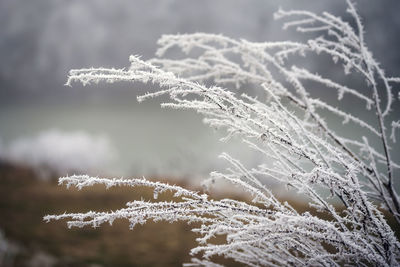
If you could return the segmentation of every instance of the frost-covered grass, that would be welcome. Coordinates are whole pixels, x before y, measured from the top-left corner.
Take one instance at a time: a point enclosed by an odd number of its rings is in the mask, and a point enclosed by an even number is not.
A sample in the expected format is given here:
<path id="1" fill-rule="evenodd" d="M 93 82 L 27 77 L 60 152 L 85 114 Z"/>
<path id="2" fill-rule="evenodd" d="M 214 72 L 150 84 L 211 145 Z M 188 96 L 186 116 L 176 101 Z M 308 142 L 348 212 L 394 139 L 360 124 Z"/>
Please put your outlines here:
<path id="1" fill-rule="evenodd" d="M 284 28 L 294 28 L 308 38 L 306 42 L 290 41 L 256 43 L 244 40 L 237 40 L 221 35 L 199 33 L 179 35 L 164 35 L 159 41 L 158 58 L 145 61 L 136 56 L 130 56 L 130 67 L 126 69 L 112 69 L 98 68 L 71 70 L 67 84 L 77 81 L 85 85 L 102 81 L 110 82 L 127 81 L 157 84 L 161 90 L 139 96 L 139 101 L 162 96 L 167 97 L 172 101 L 163 103 L 162 107 L 196 111 L 204 116 L 204 122 L 214 128 L 225 130 L 226 135 L 222 140 L 227 141 L 236 136 L 264 158 L 264 163 L 250 169 L 226 153 L 220 156 L 232 166 L 223 172 L 213 172 L 204 184 L 207 190 L 217 180 L 224 180 L 244 190 L 252 199 L 252 203 L 227 199 L 215 200 L 205 194 L 162 183 L 139 179 L 104 178 L 76 175 L 59 178 L 59 183 L 80 188 L 103 183 L 106 187 L 125 186 L 133 187 L 144 186 L 154 189 L 154 200 L 163 192 L 172 192 L 176 201 L 129 201 L 125 207 L 114 211 L 75 213 L 45 216 L 45 221 L 69 219 L 69 227 L 99 226 L 106 222 L 111 224 L 117 219 L 127 219 L 132 227 L 152 220 L 183 221 L 196 224 L 192 230 L 199 234 L 198 245 L 191 250 L 191 254 L 200 257 L 188 265 L 212 265 L 213 256 L 220 255 L 251 266 L 313 265 L 318 266 L 398 266 L 400 259 L 400 244 L 378 205 L 390 213 L 400 222 L 400 201 L 395 188 L 397 170 L 400 166 L 393 154 L 399 121 L 393 110 L 398 101 L 392 88 L 400 79 L 387 76 L 364 42 L 364 28 L 353 3 L 347 0 L 351 21 L 346 21 L 327 12 L 320 14 L 298 10 L 286 11 L 280 10 L 275 14 L 275 18 L 285 20 Z M 285 201 L 280 201 L 266 184 L 265 180 L 276 180 L 309 201 L 310 212 L 301 212 Z M 340 64 L 342 77 L 334 79 L 298 65 L 296 58 L 302 56 L 310 60 L 320 58 L 326 64 Z M 366 107 L 363 113 L 371 116 L 360 115 L 339 106 L 345 99 L 351 99 L 354 105 Z M 343 121 L 342 127 L 334 127 L 323 118 L 324 111 Z M 337 100 L 313 94 L 313 89 L 336 91 Z M 180 49 L 187 58 L 174 59 L 166 58 L 170 49 Z M 345 126 L 360 134 L 350 139 L 342 131 Z M 216 236 L 225 236 L 225 244 L 215 244 L 210 241 Z M 233 85 L 240 89 L 237 93 L 226 88 Z M 347 76 L 358 82 L 346 84 Z M 341 208 L 333 205 L 333 201 L 341 203 Z"/>

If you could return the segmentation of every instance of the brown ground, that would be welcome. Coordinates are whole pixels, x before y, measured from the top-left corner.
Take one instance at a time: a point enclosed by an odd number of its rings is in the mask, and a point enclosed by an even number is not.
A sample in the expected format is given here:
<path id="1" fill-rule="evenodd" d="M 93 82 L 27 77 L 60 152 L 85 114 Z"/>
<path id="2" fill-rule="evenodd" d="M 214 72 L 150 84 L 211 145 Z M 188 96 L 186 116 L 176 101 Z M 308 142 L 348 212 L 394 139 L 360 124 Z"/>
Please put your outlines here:
<path id="1" fill-rule="evenodd" d="M 33 262 L 32 258 L 37 258 L 44 253 L 54 259 L 57 266 L 180 266 L 185 262 L 190 262 L 189 250 L 196 245 L 195 241 L 196 235 L 190 231 L 192 226 L 182 223 L 148 223 L 130 230 L 126 221 L 115 221 L 112 227 L 106 224 L 99 228 L 67 229 L 65 221 L 45 223 L 42 219 L 46 214 L 58 214 L 66 212 L 81 212 L 90 210 L 101 211 L 124 207 L 126 202 L 142 198 L 152 200 L 152 191 L 145 188 L 134 189 L 130 188 L 112 188 L 107 190 L 102 186 L 97 186 L 81 190 L 71 189 L 67 190 L 64 186 L 57 186 L 56 176 L 49 182 L 39 180 L 33 171 L 27 168 L 17 167 L 0 162 L 0 230 L 4 231 L 6 238 L 18 244 L 21 249 L 15 258 L 13 266 L 27 266 L 27 262 Z M 307 205 L 290 201 L 298 211 L 303 211 L 307 209 Z M 169 194 L 161 194 L 160 200 L 171 199 Z M 42 266 L 44 262 L 36 261 L 37 265 L 32 264 L 28 266 Z M 229 266 L 239 266 L 231 262 L 222 261 Z M 390 222 L 393 226 L 393 218 Z"/>
<path id="2" fill-rule="evenodd" d="M 7 239 L 17 242 L 24 249 L 16 258 L 16 266 L 23 266 L 36 252 L 42 252 L 57 257 L 58 266 L 89 266 L 94 263 L 103 266 L 179 266 L 184 262 L 190 261 L 189 250 L 195 246 L 195 234 L 190 231 L 191 227 L 183 223 L 148 223 L 142 226 L 138 226 L 129 231 L 128 223 L 124 221 L 116 221 L 113 226 L 105 225 L 99 228 L 67 229 L 65 221 L 45 223 L 41 218 L 48 214 L 57 214 L 65 212 L 81 212 L 89 210 L 109 210 L 123 207 L 126 202 L 143 197 L 147 199 L 152 199 L 152 192 L 144 188 L 135 189 L 129 188 L 114 188 L 107 190 L 102 186 L 98 186 L 78 191 L 74 189 L 67 190 L 64 186 L 58 186 L 55 180 L 48 182 L 38 180 L 33 172 L 27 168 L 16 167 L 2 163 L 0 167 L 0 227 L 4 232 Z M 162 195 L 160 199 L 167 197 Z"/>

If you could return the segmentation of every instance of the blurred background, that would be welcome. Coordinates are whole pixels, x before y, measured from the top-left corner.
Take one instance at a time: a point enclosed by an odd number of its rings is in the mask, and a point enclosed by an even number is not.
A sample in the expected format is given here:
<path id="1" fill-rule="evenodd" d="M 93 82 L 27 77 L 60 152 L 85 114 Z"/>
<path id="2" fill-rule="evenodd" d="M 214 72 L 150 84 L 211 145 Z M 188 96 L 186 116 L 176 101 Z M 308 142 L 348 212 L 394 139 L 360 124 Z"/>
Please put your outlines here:
<path id="1" fill-rule="evenodd" d="M 172 244 L 160 243 L 153 257 L 148 257 L 155 245 L 148 244 L 144 230 L 128 232 L 127 226 L 94 230 L 89 229 L 68 231 L 63 224 L 43 224 L 40 217 L 49 213 L 77 210 L 115 208 L 136 197 L 126 190 L 106 192 L 101 188 L 80 193 L 55 186 L 56 176 L 75 173 L 169 179 L 194 186 L 211 171 L 224 166 L 217 157 L 221 152 L 228 152 L 250 166 L 259 163 L 260 158 L 247 149 L 243 149 L 239 139 L 226 144 L 218 141 L 220 134 L 202 124 L 201 117 L 194 113 L 161 109 L 159 99 L 137 104 L 136 96 L 153 89 L 133 84 L 101 84 L 84 87 L 79 84 L 68 87 L 64 86 L 69 69 L 92 67 L 127 67 L 129 54 L 141 55 L 145 59 L 152 58 L 157 48 L 157 39 L 163 34 L 203 32 L 220 33 L 235 38 L 244 38 L 250 41 L 267 41 L 293 39 L 293 31 L 281 31 L 281 22 L 273 22 L 273 13 L 280 7 L 287 9 L 306 9 L 318 12 L 325 11 L 347 17 L 344 1 L 318 0 L 202 0 L 145 0 L 139 1 L 107 0 L 0 0 L 0 156 L 1 160 L 0 243 L 0 264 L 39 266 L 115 266 L 176 265 L 188 259 L 187 253 L 194 240 L 185 225 L 164 229 L 150 225 L 148 231 L 159 234 L 157 240 L 165 240 L 164 236 L 173 233 L 177 236 Z M 367 45 L 391 76 L 398 76 L 400 68 L 400 15 L 400 2 L 396 0 L 373 1 L 359 0 L 357 5 L 365 24 Z M 318 69 L 329 71 L 325 66 L 317 65 Z M 400 111 L 396 102 L 395 112 Z M 78 250 L 77 243 L 84 244 Z"/>

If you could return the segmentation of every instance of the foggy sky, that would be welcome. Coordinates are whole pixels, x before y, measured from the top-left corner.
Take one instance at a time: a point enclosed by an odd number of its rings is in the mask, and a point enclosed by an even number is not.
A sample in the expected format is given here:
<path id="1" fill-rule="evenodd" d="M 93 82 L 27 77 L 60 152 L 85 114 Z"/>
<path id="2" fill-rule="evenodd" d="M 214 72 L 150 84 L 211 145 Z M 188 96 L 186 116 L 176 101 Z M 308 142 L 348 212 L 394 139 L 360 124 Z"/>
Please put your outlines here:
<path id="1" fill-rule="evenodd" d="M 67 89 L 63 87 L 69 69 L 85 67 L 124 67 L 128 65 L 128 55 L 133 54 L 141 55 L 145 58 L 152 58 L 156 49 L 156 40 L 163 34 L 202 32 L 221 33 L 234 38 L 244 38 L 254 41 L 283 40 L 289 38 L 294 33 L 282 31 L 279 22 L 273 22 L 272 15 L 280 6 L 286 9 L 303 8 L 316 11 L 324 10 L 347 17 L 343 0 L 283 0 L 217 0 L 167 0 L 163 1 L 149 0 L 135 1 L 113 0 L 89 0 L 85 1 L 73 0 L 0 0 L 0 103 L 7 104 L 31 101 L 42 101 L 47 98 L 56 101 L 76 100 L 83 97 L 107 94 L 106 90 L 98 89 L 85 94 L 79 91 L 79 86 Z M 397 49 L 400 45 L 400 17 L 397 13 L 400 8 L 400 1 L 392 0 L 376 1 L 358 0 L 358 8 L 365 21 L 367 36 L 366 41 L 375 56 L 389 72 L 398 73 L 400 62 L 400 54 Z M 137 93 L 119 89 L 116 85 L 112 93 L 124 96 Z"/>
<path id="2" fill-rule="evenodd" d="M 280 6 L 285 9 L 305 9 L 317 12 L 325 11 L 348 18 L 344 0 L 143 0 L 0 0 L 0 156 L 22 141 L 31 145 L 22 152 L 35 152 L 30 158 L 36 162 L 41 157 L 45 160 L 49 153 L 36 145 L 39 138 L 55 131 L 65 139 L 56 142 L 70 145 L 70 138 L 78 131 L 89 137 L 104 136 L 119 156 L 113 174 L 134 175 L 155 174 L 171 176 L 205 176 L 210 171 L 221 168 L 216 156 L 222 152 L 228 152 L 248 166 L 259 163 L 261 159 L 240 146 L 240 140 L 227 144 L 222 144 L 215 133 L 201 123 L 201 117 L 193 113 L 159 109 L 158 100 L 138 104 L 135 96 L 142 93 L 136 84 L 119 83 L 110 85 L 103 83 L 83 88 L 78 82 L 71 87 L 64 87 L 69 69 L 91 67 L 127 67 L 129 54 L 140 55 L 145 59 L 153 57 L 157 47 L 156 41 L 163 34 L 204 32 L 222 34 L 235 38 L 243 38 L 253 41 L 293 40 L 302 35 L 280 29 L 282 22 L 273 20 L 273 14 Z M 358 9 L 364 20 L 367 45 L 390 76 L 398 76 L 400 72 L 400 17 L 397 13 L 400 8 L 400 0 L 358 0 Z M 314 66 L 322 76 L 327 73 L 344 79 L 339 67 L 307 59 L 307 67 Z M 365 113 L 363 108 L 353 104 L 351 98 L 345 98 L 341 103 L 344 109 L 350 109 L 362 117 Z M 340 120 L 333 125 L 349 137 L 359 138 L 360 134 L 351 129 L 344 128 Z M 48 145 L 53 150 L 51 155 L 65 156 L 58 146 Z M 391 115 L 398 118 L 400 106 L 396 105 Z M 400 151 L 395 152 L 394 157 L 398 159 Z M 77 144 L 78 153 L 81 146 Z M 323 94 L 330 93 L 326 89 Z"/>

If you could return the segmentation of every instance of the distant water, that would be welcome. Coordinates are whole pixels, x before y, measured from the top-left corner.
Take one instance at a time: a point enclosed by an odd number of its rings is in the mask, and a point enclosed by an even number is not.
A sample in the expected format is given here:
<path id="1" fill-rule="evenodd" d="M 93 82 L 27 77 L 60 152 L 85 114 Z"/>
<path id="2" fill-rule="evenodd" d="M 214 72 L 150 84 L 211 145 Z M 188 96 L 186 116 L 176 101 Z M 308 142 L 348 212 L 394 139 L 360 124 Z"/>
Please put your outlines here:
<path id="1" fill-rule="evenodd" d="M 129 177 L 151 177 L 185 179 L 189 179 L 197 184 L 199 180 L 207 178 L 210 171 L 223 170 L 229 165 L 217 156 L 223 152 L 227 152 L 234 157 L 240 159 L 248 168 L 262 163 L 266 160 L 255 152 L 249 149 L 238 139 L 231 140 L 227 143 L 219 142 L 223 134 L 202 123 L 202 116 L 194 112 L 177 110 L 161 109 L 158 102 L 151 101 L 138 104 L 135 98 L 129 97 L 124 98 L 119 97 L 110 99 L 104 98 L 87 101 L 59 104 L 50 104 L 0 105 L 0 150 L 8 147 L 11 143 L 20 138 L 28 138 L 36 136 L 41 132 L 53 129 L 64 132 L 82 131 L 90 135 L 97 136 L 101 135 L 107 138 L 115 149 L 117 157 L 107 175 L 113 175 Z M 329 125 L 333 126 L 348 137 L 359 139 L 366 132 L 343 125 L 341 120 L 335 119 L 326 114 L 325 118 L 329 117 Z M 394 148 L 392 157 L 399 163 L 400 151 Z M 369 142 L 380 150 L 380 142 L 375 138 L 374 142 Z M 399 176 L 399 169 L 394 173 Z M 400 185 L 396 183 L 396 187 L 400 189 Z"/>
<path id="2" fill-rule="evenodd" d="M 116 101 L 91 101 L 83 103 L 44 104 L 9 105 L 0 107 L 0 137 L 3 147 L 7 147 L 14 141 L 20 138 L 28 138 L 33 137 L 44 131 L 54 129 L 65 132 L 82 131 L 92 135 L 102 135 L 109 139 L 116 151 L 118 157 L 109 173 L 114 175 L 135 176 L 149 175 L 154 176 L 182 178 L 188 177 L 195 178 L 204 178 L 211 170 L 220 170 L 224 165 L 222 160 L 217 157 L 222 152 L 228 152 L 246 162 L 259 162 L 258 157 L 247 149 L 243 149 L 243 145 L 240 140 L 234 140 L 229 143 L 223 143 L 219 141 L 221 134 L 202 123 L 202 117 L 194 112 L 165 109 L 161 109 L 157 103 L 147 103 L 139 104 L 134 100 L 120 99 Z"/>

